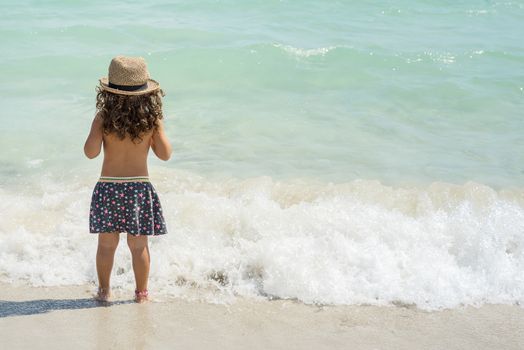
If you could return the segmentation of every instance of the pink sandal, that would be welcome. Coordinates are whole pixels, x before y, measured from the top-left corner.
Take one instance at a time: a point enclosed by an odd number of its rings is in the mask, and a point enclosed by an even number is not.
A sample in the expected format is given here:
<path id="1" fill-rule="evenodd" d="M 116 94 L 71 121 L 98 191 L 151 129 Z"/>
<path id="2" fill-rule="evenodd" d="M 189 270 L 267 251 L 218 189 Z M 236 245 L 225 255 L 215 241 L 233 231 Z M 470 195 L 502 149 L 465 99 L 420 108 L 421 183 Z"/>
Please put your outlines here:
<path id="1" fill-rule="evenodd" d="M 149 290 L 145 289 L 141 291 L 140 292 L 137 288 L 135 291 L 135 301 L 139 303 L 141 303 L 149 300 L 148 295 L 148 291 Z"/>

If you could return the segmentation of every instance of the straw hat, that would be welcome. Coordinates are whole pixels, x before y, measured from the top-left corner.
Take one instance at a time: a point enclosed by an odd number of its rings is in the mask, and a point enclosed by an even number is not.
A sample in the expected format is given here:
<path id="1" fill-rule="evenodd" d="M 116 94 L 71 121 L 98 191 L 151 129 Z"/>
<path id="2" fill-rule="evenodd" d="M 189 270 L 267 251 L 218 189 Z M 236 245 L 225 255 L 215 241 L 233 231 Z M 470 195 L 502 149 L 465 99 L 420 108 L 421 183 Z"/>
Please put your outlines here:
<path id="1" fill-rule="evenodd" d="M 112 93 L 124 95 L 139 95 L 151 92 L 161 88 L 158 82 L 150 78 L 144 58 L 140 57 L 129 57 L 120 55 L 113 58 L 109 66 L 108 77 L 99 78 L 101 88 Z"/>

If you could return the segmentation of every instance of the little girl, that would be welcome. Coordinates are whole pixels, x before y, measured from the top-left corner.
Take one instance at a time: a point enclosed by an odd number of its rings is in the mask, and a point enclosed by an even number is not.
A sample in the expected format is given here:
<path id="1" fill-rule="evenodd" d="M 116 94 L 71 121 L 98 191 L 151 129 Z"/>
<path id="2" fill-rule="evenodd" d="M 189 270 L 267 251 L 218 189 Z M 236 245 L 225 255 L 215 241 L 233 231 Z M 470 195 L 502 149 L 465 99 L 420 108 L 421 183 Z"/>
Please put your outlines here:
<path id="1" fill-rule="evenodd" d="M 96 107 L 97 111 L 84 147 L 84 154 L 91 159 L 99 155 L 103 144 L 104 158 L 100 177 L 93 190 L 89 216 L 90 233 L 98 233 L 98 247 L 96 257 L 96 265 L 99 283 L 98 292 L 95 298 L 100 301 L 107 301 L 110 296 L 110 277 L 120 232 L 127 232 L 127 242 L 132 255 L 132 264 L 136 283 L 135 301 L 140 302 L 148 300 L 148 292 L 147 288 L 150 263 L 148 244 L 148 236 L 166 234 L 167 231 L 159 198 L 149 178 L 147 164 L 147 158 L 150 146 L 157 157 L 165 161 L 169 160 L 172 149 L 163 127 L 162 99 L 165 95 L 157 82 L 150 78 L 145 61 L 142 57 L 117 56 L 110 62 L 108 78 L 101 78 L 97 88 Z"/>

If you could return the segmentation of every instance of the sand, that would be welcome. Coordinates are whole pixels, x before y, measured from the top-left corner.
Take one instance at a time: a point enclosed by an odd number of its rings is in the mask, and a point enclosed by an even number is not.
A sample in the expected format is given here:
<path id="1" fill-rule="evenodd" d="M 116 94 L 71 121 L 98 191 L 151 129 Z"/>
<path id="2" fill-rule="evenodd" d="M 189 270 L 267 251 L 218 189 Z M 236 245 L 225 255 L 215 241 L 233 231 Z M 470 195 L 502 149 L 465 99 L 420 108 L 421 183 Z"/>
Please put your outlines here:
<path id="1" fill-rule="evenodd" d="M 524 308 L 510 305 L 487 305 L 432 312 L 404 306 L 322 306 L 308 305 L 292 300 L 258 301 L 240 298 L 234 304 L 222 305 L 157 297 L 155 301 L 145 304 L 133 303 L 130 295 L 117 295 L 112 304 L 103 305 L 90 300 L 94 286 L 44 287 L 15 286 L 1 283 L 0 314 L 0 338 L 4 349 L 195 349 L 476 349 L 524 349 Z"/>

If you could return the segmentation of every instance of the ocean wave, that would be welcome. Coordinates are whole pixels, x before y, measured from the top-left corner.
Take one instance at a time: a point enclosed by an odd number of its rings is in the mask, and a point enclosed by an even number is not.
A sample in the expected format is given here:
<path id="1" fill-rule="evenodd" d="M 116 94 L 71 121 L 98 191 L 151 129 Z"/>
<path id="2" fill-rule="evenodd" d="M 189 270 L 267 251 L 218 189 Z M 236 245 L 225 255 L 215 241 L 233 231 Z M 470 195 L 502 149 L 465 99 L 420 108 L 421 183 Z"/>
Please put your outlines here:
<path id="1" fill-rule="evenodd" d="M 496 190 L 478 183 L 459 185 L 434 183 L 425 187 L 388 187 L 376 181 L 362 180 L 338 184 L 301 179 L 281 181 L 266 176 L 244 179 L 228 178 L 212 179 L 176 170 L 157 170 L 151 177 L 162 201 L 167 222 L 168 235 L 150 238 L 152 258 L 150 285 L 153 291 L 161 295 L 221 303 L 230 302 L 236 296 L 259 298 L 292 298 L 308 303 L 335 304 L 412 304 L 428 310 L 486 303 L 522 303 L 524 299 L 524 280 L 521 275 L 524 265 L 524 189 Z M 88 209 L 92 186 L 88 179 L 82 178 L 64 183 L 47 178 L 28 192 L 16 193 L 7 188 L 0 189 L 0 280 L 41 286 L 96 283 L 95 262 L 96 236 L 88 233 Z M 129 253 L 123 243 L 117 251 L 112 283 L 116 289 L 133 290 L 134 280 Z"/>
<path id="2" fill-rule="evenodd" d="M 293 46 L 276 43 L 272 45 L 278 48 L 289 54 L 299 57 L 323 56 L 329 52 L 337 48 L 337 46 L 322 47 L 318 48 L 306 49 L 293 47 Z"/>

